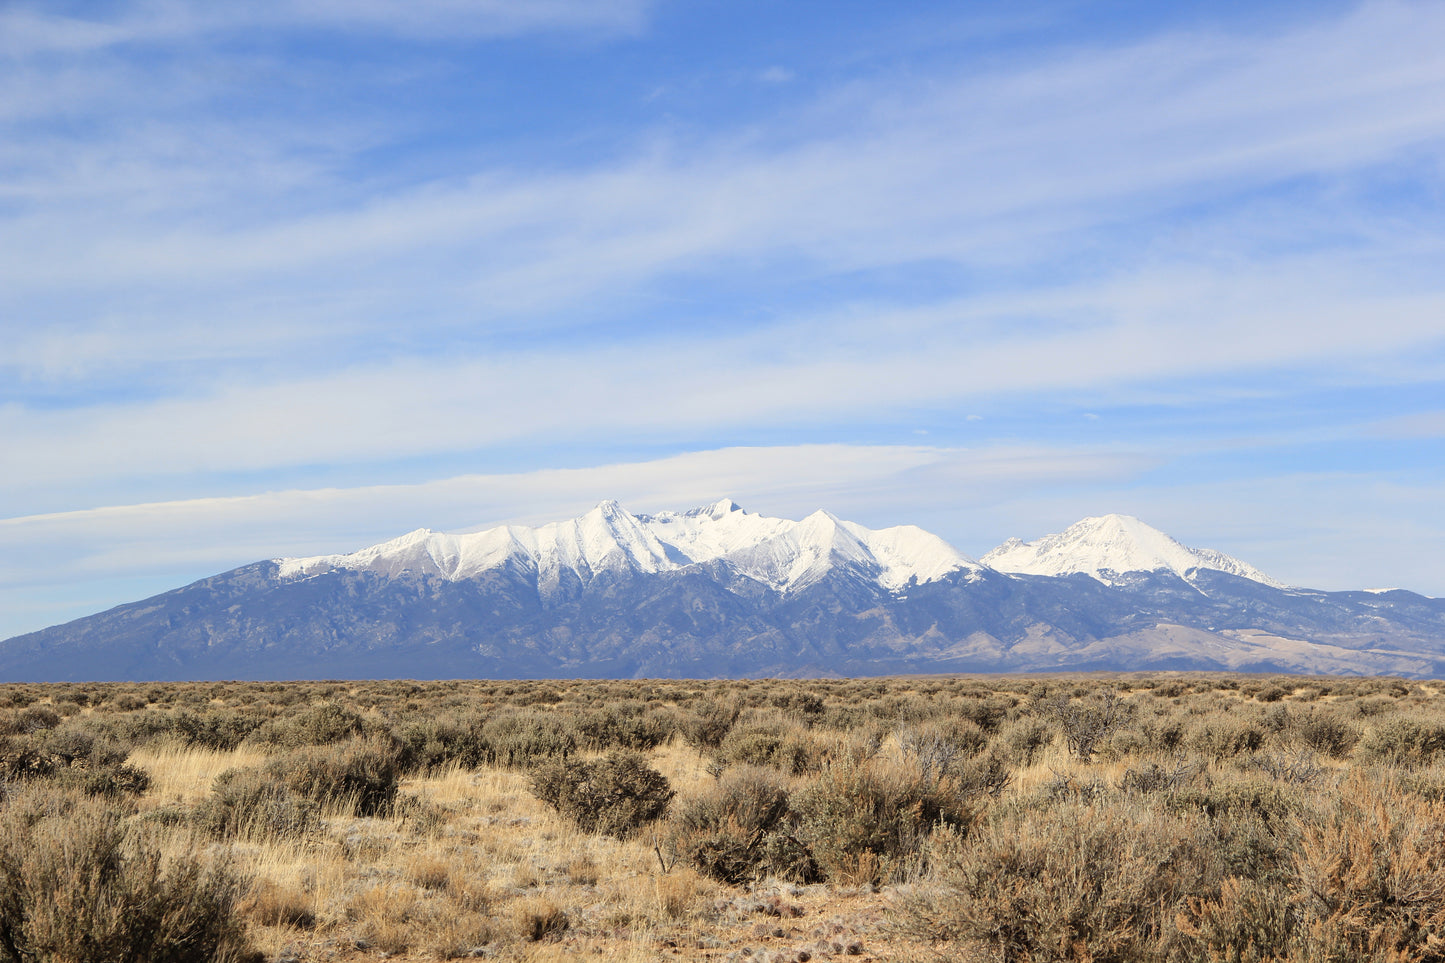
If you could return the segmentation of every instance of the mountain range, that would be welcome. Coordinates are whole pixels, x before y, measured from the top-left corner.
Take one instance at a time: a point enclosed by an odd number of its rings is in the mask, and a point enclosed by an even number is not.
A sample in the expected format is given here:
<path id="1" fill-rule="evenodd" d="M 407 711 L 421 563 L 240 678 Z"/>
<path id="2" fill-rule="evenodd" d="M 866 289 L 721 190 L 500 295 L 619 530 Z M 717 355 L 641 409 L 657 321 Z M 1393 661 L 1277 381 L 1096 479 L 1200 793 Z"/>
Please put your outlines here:
<path id="1" fill-rule="evenodd" d="M 1096 516 L 1033 542 L 1012 539 L 976 560 L 914 525 L 873 530 L 820 511 L 796 521 L 748 513 L 727 499 L 692 511 L 633 514 L 609 500 L 578 518 L 535 527 L 505 526 L 462 535 L 419 530 L 354 553 L 256 562 L 145 600 L 0 642 L 0 681 L 342 678 L 451 678 L 799 676 L 1042 670 L 1210 669 L 1431 676 L 1445 675 L 1445 602 L 1401 590 L 1326 592 L 1289 586 L 1226 554 L 1188 547 L 1129 515 Z"/>

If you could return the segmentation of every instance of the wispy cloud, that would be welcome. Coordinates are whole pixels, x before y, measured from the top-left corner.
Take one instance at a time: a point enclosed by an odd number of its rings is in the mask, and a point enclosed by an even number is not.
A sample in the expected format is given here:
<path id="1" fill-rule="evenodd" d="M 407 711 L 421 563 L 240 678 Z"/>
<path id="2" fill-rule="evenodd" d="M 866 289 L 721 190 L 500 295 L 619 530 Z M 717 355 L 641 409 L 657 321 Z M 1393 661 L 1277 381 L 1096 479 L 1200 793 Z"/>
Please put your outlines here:
<path id="1" fill-rule="evenodd" d="M 497 168 L 371 195 L 358 205 L 316 168 L 304 143 L 273 142 L 242 175 L 255 196 L 258 183 L 285 185 L 275 215 L 248 227 L 220 208 L 197 223 L 187 196 L 169 218 L 136 223 L 111 216 L 102 205 L 133 196 L 112 143 L 96 183 L 118 185 L 125 194 L 62 215 L 48 208 L 15 219 L 0 274 L 10 292 L 162 284 L 188 300 L 212 287 L 224 298 L 257 281 L 326 304 L 359 277 L 383 275 L 397 293 L 431 292 L 413 322 L 432 327 L 503 324 L 520 314 L 558 320 L 589 298 L 628 298 L 661 278 L 717 275 L 771 259 L 773 272 L 801 259 L 809 273 L 851 271 L 937 258 L 1057 271 L 1081 231 L 1114 230 L 1189 204 L 1228 203 L 1239 191 L 1391 161 L 1404 149 L 1439 155 L 1445 132 L 1445 71 L 1433 41 L 1445 33 L 1445 17 L 1436 7 L 1385 4 L 1287 37 L 1173 35 L 1134 48 L 1084 51 L 1064 63 L 1027 64 L 1010 72 L 930 80 L 923 91 L 866 82 L 851 89 L 849 119 L 838 121 L 839 104 L 810 116 L 777 118 L 782 140 L 722 133 L 599 168 L 532 176 Z M 177 166 L 155 147 L 140 150 L 131 170 L 153 196 L 224 168 L 203 153 Z M 288 216 L 284 202 L 311 190 L 334 203 Z M 1137 260 L 1141 238 L 1131 234 L 1113 240 L 1111 254 Z M 363 315 L 354 321 L 363 331 L 377 319 Z M 268 132 L 300 139 L 301 128 Z"/>
<path id="2" fill-rule="evenodd" d="M 603 494 L 673 507 L 717 494 L 781 496 L 785 476 L 798 497 L 864 517 L 915 508 L 961 532 L 966 514 L 928 514 L 955 465 L 962 492 L 990 473 L 984 455 L 878 456 L 880 441 L 928 437 L 948 452 L 978 436 L 988 452 L 1038 451 L 1043 476 L 1065 463 L 1058 440 L 1077 434 L 1078 479 L 1136 463 L 1146 443 L 1128 435 L 1128 410 L 1167 408 L 1180 416 L 1147 444 L 1206 452 L 1190 425 L 1205 409 L 1246 396 L 1265 404 L 1323 386 L 1385 393 L 1445 377 L 1445 202 L 1445 6 L 1382 1 L 1300 15 L 1274 26 L 1176 27 L 1124 42 L 1087 31 L 1065 45 L 1015 35 L 1006 56 L 929 58 L 829 75 L 782 48 L 724 64 L 745 100 L 713 115 L 646 92 L 690 77 L 681 52 L 627 74 L 594 54 L 608 44 L 637 59 L 669 21 L 642 0 L 276 2 L 235 6 L 140 0 L 64 17 L 37 3 L 0 9 L 0 502 L 30 546 L 109 518 L 147 518 L 175 537 L 117 536 L 92 565 L 55 555 L 56 572 L 114 572 L 121 556 L 210 564 L 206 540 L 260 550 L 288 519 L 322 551 L 364 516 L 404 529 L 454 485 L 465 518 L 557 517 Z M 1263 433 L 1238 415 L 1235 444 L 1302 448 L 1339 422 L 1356 438 L 1380 418 L 1344 411 Z M 1401 404 L 1376 434 L 1405 442 L 1437 436 L 1438 404 Z M 553 66 L 578 90 L 613 83 L 565 116 L 549 113 Z M 207 493 L 309 488 L 320 465 L 337 491 L 209 503 Z M 72 511 L 158 497 L 191 507 L 83 517 Z M 526 471 L 528 448 L 545 464 L 639 466 L 555 476 Z M 520 472 L 460 483 L 470 466 L 500 464 Z M 485 69 L 494 60 L 537 71 L 524 83 Z M 842 441 L 839 466 L 805 442 Z M 1345 484 L 1323 470 L 1302 474 L 1337 492 Z M 1017 480 L 1023 462 L 1008 454 L 998 476 Z M 373 473 L 420 486 L 369 487 Z M 1084 482 L 1070 513 L 1099 490 Z M 861 461 L 888 466 L 871 484 Z"/>
<path id="3" fill-rule="evenodd" d="M 0 519 L 0 530 L 8 538 L 40 542 L 65 540 L 84 531 L 98 538 L 185 535 L 202 526 L 266 532 L 260 537 L 271 547 L 256 557 L 337 549 L 333 542 L 316 542 L 367 528 L 366 538 L 387 536 L 409 520 L 423 519 L 438 529 L 463 530 L 479 524 L 538 523 L 582 512 L 601 498 L 618 498 L 637 511 L 690 507 L 725 496 L 763 501 L 772 512 L 812 512 L 834 497 L 864 511 L 871 502 L 858 492 L 926 476 L 935 506 L 953 503 L 955 493 L 977 497 L 1027 485 L 1134 473 L 1157 462 L 1154 456 L 1126 450 L 1094 451 L 1013 446 L 981 449 L 827 444 L 716 449 L 639 462 L 485 475 L 466 475 L 413 484 L 283 491 L 260 494 L 114 506 Z M 221 551 L 233 558 L 236 551 L 228 545 Z"/>
<path id="4" fill-rule="evenodd" d="M 1373 434 L 1386 437 L 1412 439 L 1445 439 L 1445 411 L 1434 410 L 1414 413 L 1390 418 L 1367 426 L 1368 430 Z"/>
<path id="5" fill-rule="evenodd" d="M 242 4 L 187 3 L 182 0 L 128 0 L 84 16 L 58 15 L 37 4 L 15 4 L 0 13 L 0 53 L 16 57 L 90 52 L 111 46 L 168 44 L 192 38 L 262 30 L 315 29 L 372 32 L 432 39 L 462 39 L 511 36 L 528 33 L 560 31 L 636 31 L 643 23 L 651 0 L 528 0 L 522 4 L 508 0 L 271 0 Z"/>
<path id="6" fill-rule="evenodd" d="M 1048 295 L 947 304 L 913 312 L 866 312 L 860 319 L 818 318 L 759 334 L 722 332 L 655 338 L 643 351 L 629 345 L 498 352 L 486 357 L 364 365 L 333 374 L 259 383 L 235 379 L 209 392 L 104 407 L 42 411 L 0 406 L 0 426 L 19 459 L 0 489 L 35 491 L 87 473 L 121 478 L 160 473 L 222 472 L 464 451 L 528 439 L 567 443 L 606 432 L 618 443 L 657 437 L 679 440 L 766 422 L 782 426 L 841 424 L 885 412 L 1003 397 L 1086 391 L 1105 398 L 1135 385 L 1309 365 L 1347 366 L 1351 381 L 1367 376 L 1364 357 L 1381 359 L 1375 379 L 1392 384 L 1410 373 L 1385 361 L 1416 344 L 1439 342 L 1445 294 L 1395 297 L 1337 288 L 1329 279 L 1328 263 L 1309 262 L 1292 275 L 1279 265 L 1264 273 L 1140 276 Z M 1037 313 L 1070 322 L 1043 333 L 1013 331 L 1008 319 Z M 1414 376 L 1433 379 L 1439 371 L 1426 367 Z"/>

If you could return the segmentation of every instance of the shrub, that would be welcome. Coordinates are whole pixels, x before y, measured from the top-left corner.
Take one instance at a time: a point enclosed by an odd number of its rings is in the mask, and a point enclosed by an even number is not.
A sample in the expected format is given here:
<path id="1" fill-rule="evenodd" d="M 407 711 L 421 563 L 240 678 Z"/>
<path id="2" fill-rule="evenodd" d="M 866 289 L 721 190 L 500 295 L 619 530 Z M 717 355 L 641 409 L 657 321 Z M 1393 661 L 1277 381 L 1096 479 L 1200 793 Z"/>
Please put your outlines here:
<path id="1" fill-rule="evenodd" d="M 192 858 L 163 859 L 159 851 L 126 831 L 117 814 L 92 803 L 53 797 L 34 808 L 12 804 L 0 827 L 0 959 L 7 963 L 193 963 L 260 959 L 248 949 L 233 909 L 240 889 L 236 878 L 222 868 L 206 868 Z"/>
<path id="2" fill-rule="evenodd" d="M 1324 768 L 1318 764 L 1317 757 L 1307 750 L 1299 750 L 1291 754 L 1261 753 L 1254 757 L 1252 761 L 1254 767 L 1281 782 L 1290 784 L 1303 785 L 1309 784 L 1325 773 Z"/>
<path id="3" fill-rule="evenodd" d="M 1231 877 L 1247 878 L 1275 885 L 1284 885 L 1291 879 L 1293 854 L 1297 844 L 1301 816 L 1281 821 L 1270 821 L 1251 814 L 1245 813 L 1213 818 L 1207 823 L 1210 854 L 1219 879 Z"/>
<path id="4" fill-rule="evenodd" d="M 673 853 L 688 860 L 703 874 L 726 883 L 739 884 L 769 876 L 799 882 L 809 882 L 818 878 L 818 868 L 806 846 L 796 840 L 794 818 L 785 781 L 775 769 L 744 765 L 728 770 L 715 786 L 677 809 L 671 821 L 668 843 Z"/>
<path id="5" fill-rule="evenodd" d="M 1353 705 L 1354 709 L 1358 715 L 1365 718 L 1381 715 L 1393 709 L 1395 704 L 1393 699 L 1384 697 L 1359 698 Z"/>
<path id="6" fill-rule="evenodd" d="M 1402 959 L 1437 959 L 1445 954 L 1445 835 L 1439 830 L 1445 819 L 1445 805 L 1402 793 L 1392 779 L 1378 780 L 1357 772 L 1346 782 L 1334 807 L 1321 818 L 1305 824 L 1297 858 L 1299 901 L 1309 925 L 1303 938 L 1314 959 L 1362 959 L 1387 955 Z"/>
<path id="7" fill-rule="evenodd" d="M 935 938 L 976 940 L 994 949 L 1006 960 L 1073 960 L 1118 961 L 1159 959 L 1173 929 L 1168 909 L 1192 892 L 1202 874 L 1201 851 L 1194 841 L 1195 826 L 1148 810 L 1129 812 L 1118 806 L 1066 803 L 1038 812 L 1011 808 L 981 827 L 960 845 L 957 834 L 942 834 L 932 853 L 939 887 L 921 888 L 906 899 L 910 927 Z"/>
<path id="8" fill-rule="evenodd" d="M 1445 954 L 1445 839 L 1440 832 L 1445 806 L 1402 792 L 1392 779 L 1355 773 L 1346 781 L 1338 801 L 1329 812 L 1303 820 L 1300 840 L 1282 882 L 1261 883 L 1245 872 L 1224 880 L 1216 897 L 1191 899 L 1178 921 L 1181 932 L 1208 958 L 1237 960 L 1434 960 Z"/>
<path id="9" fill-rule="evenodd" d="M 718 750 L 718 757 L 727 763 L 772 766 L 785 773 L 796 774 L 808 769 L 812 754 L 804 731 L 780 724 L 757 723 L 734 727 L 722 741 Z"/>
<path id="10" fill-rule="evenodd" d="M 1269 685 L 1255 692 L 1254 696 L 1258 701 L 1266 703 L 1277 702 L 1291 693 L 1292 689 L 1288 690 L 1278 685 Z"/>
<path id="11" fill-rule="evenodd" d="M 1056 724 L 1062 732 L 1069 750 L 1078 758 L 1088 760 L 1112 736 L 1123 729 L 1133 716 L 1133 705 L 1125 700 L 1115 688 L 1097 692 L 1084 699 L 1074 700 L 1061 695 L 1048 697 L 1039 701 L 1038 708 L 1042 715 Z"/>
<path id="12" fill-rule="evenodd" d="M 365 734 L 367 728 L 363 717 L 353 710 L 334 702 L 324 702 L 294 715 L 269 721 L 249 736 L 253 742 L 290 748 L 333 744 Z"/>
<path id="13" fill-rule="evenodd" d="M 676 728 L 676 721 L 671 712 L 647 708 L 642 704 L 635 701 L 627 703 L 616 703 L 582 714 L 575 724 L 577 738 L 583 747 L 598 751 L 615 748 L 642 750 L 651 750 L 669 739 Z"/>
<path id="14" fill-rule="evenodd" d="M 1052 804 L 1060 802 L 1087 803 L 1109 799 L 1111 791 L 1109 784 L 1096 776 L 1082 777 L 1067 772 L 1052 771 L 1051 778 L 1040 785 L 1038 790 L 1023 802 L 1027 805 L 1041 806 L 1046 809 Z"/>
<path id="15" fill-rule="evenodd" d="M 1368 732 L 1359 744 L 1358 754 L 1363 761 L 1396 766 L 1412 767 L 1428 765 L 1445 747 L 1445 726 L 1427 724 L 1411 718 L 1390 719 Z"/>
<path id="16" fill-rule="evenodd" d="M 1290 954 L 1298 927 L 1297 913 L 1285 889 L 1249 878 L 1231 877 L 1222 881 L 1218 897 L 1193 897 L 1188 900 L 1184 909 L 1176 915 L 1176 925 L 1186 941 L 1198 948 L 1200 958 L 1238 963 L 1261 963 L 1295 958 Z"/>
<path id="17" fill-rule="evenodd" d="M 788 691 L 774 694 L 769 700 L 770 704 L 782 710 L 790 715 L 801 717 L 816 717 L 823 713 L 825 706 L 823 697 L 816 692 L 802 691 Z"/>
<path id="18" fill-rule="evenodd" d="M 47 776 L 53 773 L 59 761 L 52 755 L 42 752 L 27 742 L 16 744 L 7 741 L 0 749 L 0 780 L 6 782 L 30 780 Z"/>
<path id="19" fill-rule="evenodd" d="M 1292 716 L 1286 729 L 1287 734 L 1309 748 L 1335 759 L 1344 759 L 1360 740 L 1359 730 L 1353 725 L 1331 712 L 1311 711 Z"/>
<path id="20" fill-rule="evenodd" d="M 297 795 L 273 774 L 256 769 L 231 769 L 220 774 L 214 782 L 211 795 L 197 810 L 196 819 L 198 825 L 213 836 L 263 840 L 301 837 L 320 826 L 320 806 L 316 801 Z"/>
<path id="21" fill-rule="evenodd" d="M 395 801 L 399 776 L 398 755 L 394 745 L 379 740 L 354 739 L 338 745 L 299 749 L 273 760 L 265 769 L 267 775 L 283 784 L 293 793 L 322 807 L 337 807 L 365 816 L 385 813 Z"/>
<path id="22" fill-rule="evenodd" d="M 1052 742 L 1055 736 L 1053 729 L 1044 721 L 1037 719 L 1020 719 L 1002 728 L 996 738 L 995 743 L 1003 757 L 1015 767 L 1026 768 L 1033 765 L 1040 752 Z"/>
<path id="23" fill-rule="evenodd" d="M 573 821 L 586 832 L 626 838 L 642 826 L 662 817 L 675 794 L 664 775 L 649 767 L 641 754 L 627 750 L 615 750 L 600 760 L 547 763 L 533 772 L 530 789 L 533 795 Z"/>
<path id="24" fill-rule="evenodd" d="M 267 721 L 262 714 L 221 710 L 213 710 L 200 713 L 184 710 L 151 711 L 126 713 L 126 715 L 109 719 L 107 729 L 113 737 L 133 747 L 161 738 L 203 748 L 224 751 L 235 749 L 245 738 Z"/>
<path id="25" fill-rule="evenodd" d="M 957 772 L 968 759 L 982 751 L 989 739 L 977 724 L 969 720 L 956 718 L 943 722 L 930 722 L 902 727 L 894 734 L 899 747 L 925 774 L 950 775 Z"/>
<path id="26" fill-rule="evenodd" d="M 965 797 L 1000 796 L 1012 781 L 1013 773 L 1003 755 L 995 750 L 991 750 L 965 762 L 949 776 L 952 790 Z"/>
<path id="27" fill-rule="evenodd" d="M 55 757 L 62 765 L 69 766 L 79 765 L 89 768 L 101 768 L 121 765 L 129 754 L 122 746 L 110 739 L 76 727 L 69 723 L 62 727 L 35 733 L 30 742 L 40 750 Z"/>
<path id="28" fill-rule="evenodd" d="M 709 749 L 718 747 L 737 721 L 741 710 L 739 705 L 734 701 L 724 703 L 710 700 L 699 700 L 689 705 L 688 712 L 679 720 L 679 730 L 687 744 L 698 749 Z"/>
<path id="29" fill-rule="evenodd" d="M 1186 746 L 1192 750 L 1217 761 L 1228 759 L 1244 753 L 1257 751 L 1265 742 L 1265 732 L 1256 720 L 1213 719 L 1196 726 L 1185 739 Z"/>
<path id="30" fill-rule="evenodd" d="M 954 702 L 951 707 L 959 716 L 972 722 L 984 732 L 990 734 L 997 732 L 1010 717 L 1013 701 L 1004 697 L 992 696 L 983 698 L 964 698 Z"/>
<path id="31" fill-rule="evenodd" d="M 150 776 L 143 770 L 124 763 L 127 753 L 115 742 L 67 725 L 63 728 L 38 730 L 25 737 L 18 737 L 0 742 L 0 779 L 24 782 L 45 779 L 56 787 L 79 790 L 87 795 L 115 797 L 142 794 L 150 785 Z"/>
<path id="32" fill-rule="evenodd" d="M 427 772 L 452 764 L 473 768 L 483 765 L 489 756 L 482 732 L 486 717 L 478 713 L 469 713 L 461 715 L 410 721 L 394 731 L 399 745 L 403 768 L 408 771 Z"/>
<path id="33" fill-rule="evenodd" d="M 247 737 L 264 723 L 264 717 L 251 713 L 232 711 L 212 711 L 200 714 L 182 711 L 176 714 L 175 731 L 193 746 L 221 751 L 228 751 L 237 748 Z"/>
<path id="34" fill-rule="evenodd" d="M 1175 791 L 1193 779 L 1198 771 L 1195 766 L 1181 759 L 1175 759 L 1166 764 L 1154 761 L 1126 769 L 1120 779 L 1119 788 L 1126 793 L 1144 794 Z"/>
<path id="35" fill-rule="evenodd" d="M 1202 788 L 1187 788 L 1170 795 L 1168 804 L 1171 809 L 1178 812 L 1197 810 L 1212 818 L 1233 817 L 1247 817 L 1260 819 L 1270 826 L 1276 826 L 1299 815 L 1306 808 L 1300 789 L 1257 779 L 1224 782 Z"/>
<path id="36" fill-rule="evenodd" d="M 1136 745 L 1131 747 L 1135 752 L 1142 753 L 1171 754 L 1177 753 L 1183 746 L 1186 730 L 1184 723 L 1178 718 L 1166 717 L 1161 719 L 1142 723 L 1138 728 Z"/>
<path id="37" fill-rule="evenodd" d="M 17 732 L 33 732 L 38 730 L 55 728 L 61 721 L 61 715 L 53 707 L 42 705 L 33 705 L 22 710 L 17 716 L 14 725 Z"/>
<path id="38" fill-rule="evenodd" d="M 978 810 L 950 778 L 938 779 L 913 767 L 890 765 L 876 759 L 868 762 L 831 767 L 791 799 L 798 818 L 798 834 L 826 876 L 852 882 L 877 882 L 901 876 L 918 855 L 923 841 L 937 824 L 966 828 Z"/>
<path id="39" fill-rule="evenodd" d="M 487 763 L 517 768 L 526 768 L 541 760 L 566 759 L 576 750 L 576 738 L 570 728 L 560 724 L 555 713 L 551 715 L 535 710 L 521 710 L 501 713 L 490 718 L 483 724 L 481 735 Z"/>
<path id="40" fill-rule="evenodd" d="M 883 694 L 867 704 L 867 710 L 877 718 L 892 722 L 895 726 L 902 723 L 916 723 L 938 718 L 942 715 L 941 707 L 936 700 L 926 698 L 916 693 L 902 693 L 900 694 Z"/>
<path id="41" fill-rule="evenodd" d="M 120 765 L 99 768 L 80 767 L 61 770 L 52 779 L 59 788 L 72 787 L 89 796 L 114 798 L 124 796 L 140 796 L 150 787 L 150 775 L 144 770 L 130 765 Z"/>

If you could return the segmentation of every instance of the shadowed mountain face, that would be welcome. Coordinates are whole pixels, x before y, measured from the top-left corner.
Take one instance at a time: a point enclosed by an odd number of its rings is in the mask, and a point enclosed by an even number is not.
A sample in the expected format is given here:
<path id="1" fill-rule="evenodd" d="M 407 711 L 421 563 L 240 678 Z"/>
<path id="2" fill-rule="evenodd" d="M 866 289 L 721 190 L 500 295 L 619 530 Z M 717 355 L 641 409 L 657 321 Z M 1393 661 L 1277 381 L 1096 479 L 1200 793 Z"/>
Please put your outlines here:
<path id="1" fill-rule="evenodd" d="M 1007 554 L 1023 568 L 1073 568 L 1053 574 L 1008 573 L 978 564 L 918 528 L 871 531 L 820 513 L 799 522 L 762 518 L 724 502 L 691 512 L 632 517 L 610 502 L 573 523 L 454 536 L 420 532 L 350 555 L 259 562 L 132 604 L 0 643 L 0 679 L 12 681 L 339 678 L 705 677 L 763 675 L 867 675 L 926 672 L 1076 669 L 1224 669 L 1445 676 L 1445 602 L 1401 591 L 1326 593 L 1287 588 L 1226 555 L 1189 549 L 1135 520 L 1095 519 L 1077 545 L 1010 542 L 984 558 Z M 1121 572 L 1118 563 L 1149 565 L 1153 568 Z"/>

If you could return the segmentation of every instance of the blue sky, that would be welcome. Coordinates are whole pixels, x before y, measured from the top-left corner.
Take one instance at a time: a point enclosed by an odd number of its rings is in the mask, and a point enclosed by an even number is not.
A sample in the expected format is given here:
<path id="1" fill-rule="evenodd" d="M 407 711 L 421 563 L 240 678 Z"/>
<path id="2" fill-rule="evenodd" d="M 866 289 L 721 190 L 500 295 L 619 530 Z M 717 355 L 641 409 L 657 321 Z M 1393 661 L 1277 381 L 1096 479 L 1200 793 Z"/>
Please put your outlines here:
<path id="1" fill-rule="evenodd" d="M 1194 545 L 1230 551 L 1284 581 L 1329 589 L 1394 585 L 1445 596 L 1445 6 L 1438 3 L 927 3 L 596 0 L 280 0 L 233 5 L 168 0 L 66 3 L 0 5 L 0 637 L 53 624 L 261 558 L 351 550 L 420 526 L 450 530 L 569 517 L 608 497 L 645 512 L 733 497 L 750 510 L 796 518 L 820 506 L 871 526 L 918 523 L 977 556 L 1009 536 L 1037 537 L 1091 514 L 1126 511 Z"/>

